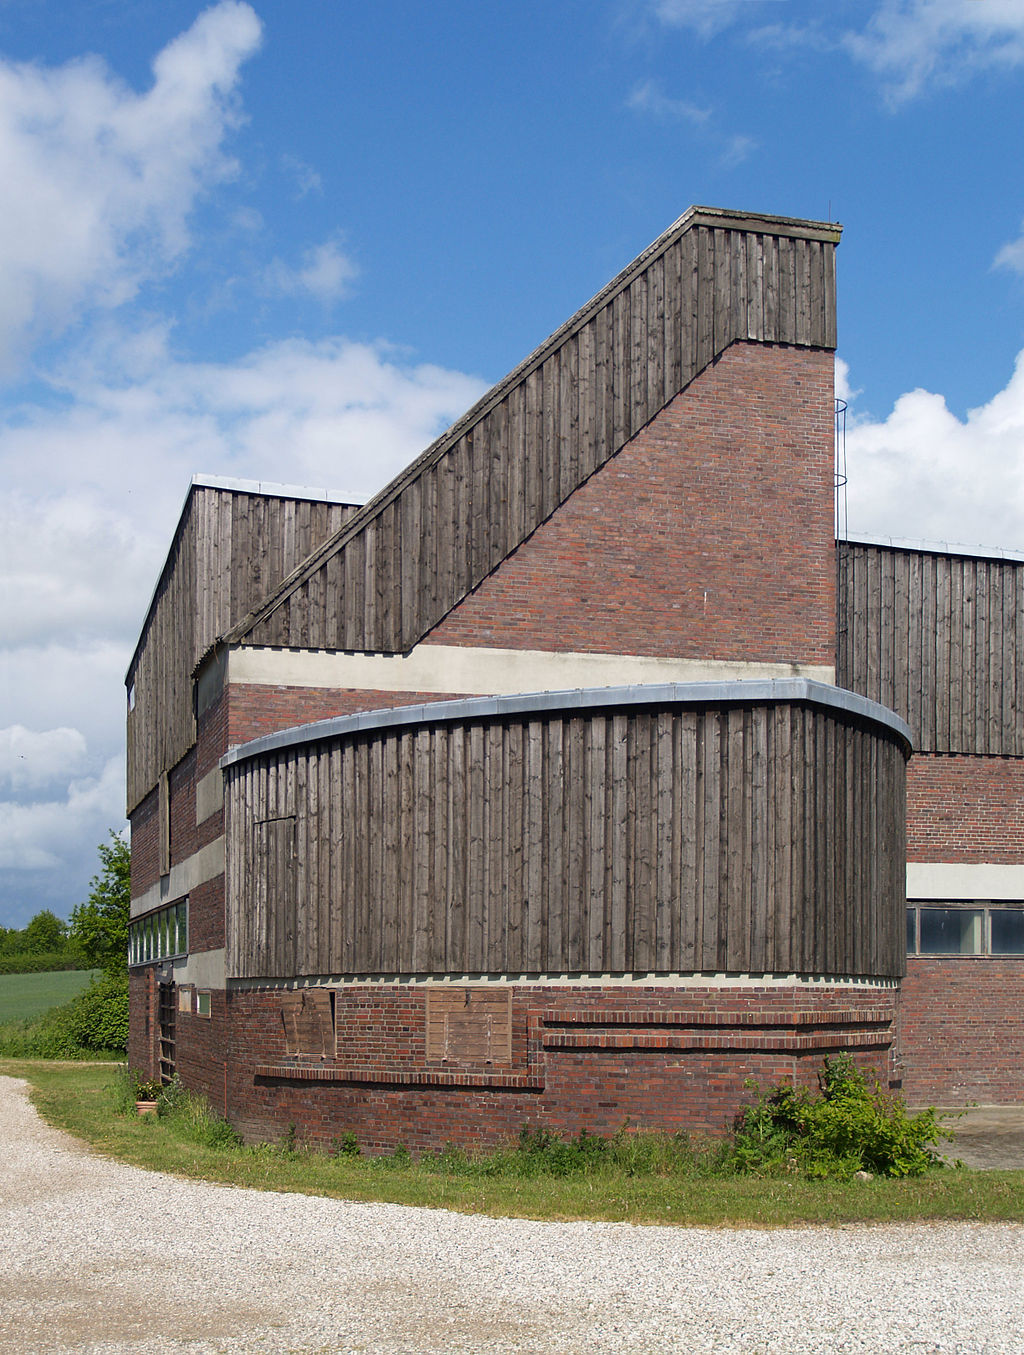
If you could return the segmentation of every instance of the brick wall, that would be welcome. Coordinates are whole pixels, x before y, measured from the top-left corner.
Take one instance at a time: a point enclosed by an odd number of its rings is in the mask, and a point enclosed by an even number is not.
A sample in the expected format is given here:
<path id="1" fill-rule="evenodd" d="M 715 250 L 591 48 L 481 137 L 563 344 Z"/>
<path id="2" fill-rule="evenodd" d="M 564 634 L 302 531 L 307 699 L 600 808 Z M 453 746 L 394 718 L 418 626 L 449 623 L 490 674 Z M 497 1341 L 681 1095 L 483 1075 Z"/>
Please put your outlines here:
<path id="1" fill-rule="evenodd" d="M 211 1017 L 203 1017 L 196 1014 L 195 985 L 188 985 L 189 1011 L 178 1011 L 176 1018 L 176 1068 L 182 1080 L 189 1089 L 206 1096 L 214 1110 L 223 1115 L 226 1106 L 225 1095 L 227 1085 L 226 1010 L 227 997 L 223 990 L 211 991 Z"/>
<path id="2" fill-rule="evenodd" d="M 987 1105 L 1024 1102 L 1024 959 L 983 957 L 926 958 L 910 956 L 899 1002 L 903 1062 L 904 1094 L 909 1104 L 963 1105 L 972 1101 Z"/>
<path id="3" fill-rule="evenodd" d="M 947 862 L 1017 864 L 1024 862 L 1024 759 L 995 756 L 973 756 L 946 754 L 914 754 L 909 763 L 907 777 L 907 810 L 908 860 L 915 862 Z"/>
<path id="4" fill-rule="evenodd" d="M 153 966 L 142 968 L 129 971 L 129 1038 L 127 1051 L 129 1066 L 148 1078 L 157 1076 L 158 1038 L 157 990 Z"/>
<path id="5" fill-rule="evenodd" d="M 229 994 L 229 1118 L 250 1139 L 278 1140 L 294 1124 L 300 1137 L 327 1147 L 346 1130 L 354 1131 L 366 1151 L 385 1151 L 402 1142 L 414 1150 L 435 1149 L 450 1140 L 467 1146 L 494 1144 L 517 1134 L 523 1123 L 569 1132 L 612 1133 L 628 1120 L 632 1126 L 723 1132 L 752 1094 L 744 1084 L 751 1077 L 767 1085 L 783 1078 L 812 1086 L 826 1054 L 849 1047 L 860 1065 L 889 1080 L 895 998 L 893 989 L 825 988 L 669 989 L 665 988 L 514 986 L 511 1064 L 428 1061 L 425 1055 L 425 989 L 406 985 L 363 985 L 337 990 L 339 1049 L 334 1064 L 286 1057 L 280 991 L 236 991 Z"/>
<path id="6" fill-rule="evenodd" d="M 131 878 L 131 897 L 136 898 L 159 881 L 158 792 L 155 787 L 140 803 L 130 816 Z"/>
<path id="7" fill-rule="evenodd" d="M 739 342 L 662 411 L 431 632 L 429 640 L 437 643 L 736 660 L 834 664 L 833 355 L 827 352 Z"/>
<path id="8" fill-rule="evenodd" d="M 229 718 L 228 745 L 234 746 L 269 733 L 315 721 L 364 711 L 447 700 L 464 694 L 373 691 L 358 689 L 231 684 L 228 690 Z"/>

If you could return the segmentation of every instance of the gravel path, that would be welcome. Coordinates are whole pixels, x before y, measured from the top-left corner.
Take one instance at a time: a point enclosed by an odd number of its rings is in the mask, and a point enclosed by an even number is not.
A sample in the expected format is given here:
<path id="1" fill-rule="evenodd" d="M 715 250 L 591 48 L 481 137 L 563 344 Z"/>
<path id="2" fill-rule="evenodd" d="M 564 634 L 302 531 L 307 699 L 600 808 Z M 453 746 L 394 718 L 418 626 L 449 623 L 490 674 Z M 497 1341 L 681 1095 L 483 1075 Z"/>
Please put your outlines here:
<path id="1" fill-rule="evenodd" d="M 651 1353 L 683 1352 L 956 1352 L 973 1355 L 1024 1352 L 1024 1227 L 1016 1225 L 942 1225 L 776 1231 L 684 1229 L 584 1223 L 550 1224 L 233 1189 L 151 1173 L 102 1159 L 43 1123 L 27 1101 L 24 1082 L 0 1077 L 0 1352 L 43 1352 L 431 1352 Z"/>

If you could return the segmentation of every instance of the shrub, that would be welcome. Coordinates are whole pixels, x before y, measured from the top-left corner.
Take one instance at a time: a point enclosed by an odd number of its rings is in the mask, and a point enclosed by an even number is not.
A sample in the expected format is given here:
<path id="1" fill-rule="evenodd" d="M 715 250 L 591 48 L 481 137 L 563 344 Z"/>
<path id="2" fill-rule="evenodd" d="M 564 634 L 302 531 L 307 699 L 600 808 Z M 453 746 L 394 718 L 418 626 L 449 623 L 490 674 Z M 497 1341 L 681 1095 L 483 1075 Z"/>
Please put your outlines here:
<path id="1" fill-rule="evenodd" d="M 819 1095 L 783 1083 L 763 1094 L 736 1118 L 733 1154 L 738 1171 L 760 1174 L 795 1172 L 811 1178 L 850 1179 L 858 1170 L 889 1177 L 917 1176 L 941 1161 L 935 1148 L 940 1139 L 952 1137 L 939 1123 L 933 1108 L 909 1117 L 900 1098 L 884 1094 L 876 1083 L 871 1089 L 848 1053 L 827 1058 L 819 1079 Z"/>

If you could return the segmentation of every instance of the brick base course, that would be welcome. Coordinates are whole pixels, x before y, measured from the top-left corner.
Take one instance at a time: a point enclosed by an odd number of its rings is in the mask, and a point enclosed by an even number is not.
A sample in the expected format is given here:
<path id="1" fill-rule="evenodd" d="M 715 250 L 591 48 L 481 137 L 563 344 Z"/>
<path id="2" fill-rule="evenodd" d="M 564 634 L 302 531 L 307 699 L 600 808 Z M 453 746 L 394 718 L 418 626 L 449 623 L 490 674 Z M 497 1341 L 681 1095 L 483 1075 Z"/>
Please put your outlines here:
<path id="1" fill-rule="evenodd" d="M 334 1060 L 288 1056 L 281 1013 L 282 989 L 215 992 L 212 1019 L 178 1015 L 178 1069 L 185 1084 L 203 1092 L 249 1140 L 280 1140 L 294 1126 L 300 1139 L 328 1148 L 346 1131 L 353 1131 L 367 1152 L 383 1152 L 403 1143 L 414 1151 L 434 1150 L 451 1141 L 468 1147 L 493 1145 L 513 1137 L 525 1123 L 565 1133 L 612 1133 L 623 1126 L 722 1133 L 753 1094 L 745 1084 L 750 1078 L 766 1085 L 786 1078 L 799 1085 L 813 1085 L 825 1055 L 847 1048 L 861 1066 L 890 1081 L 896 990 L 889 988 L 792 987 L 708 988 L 512 986 L 512 1061 L 501 1065 L 427 1060 L 425 1054 L 425 988 L 406 985 L 356 985 L 335 989 L 339 1053 Z"/>

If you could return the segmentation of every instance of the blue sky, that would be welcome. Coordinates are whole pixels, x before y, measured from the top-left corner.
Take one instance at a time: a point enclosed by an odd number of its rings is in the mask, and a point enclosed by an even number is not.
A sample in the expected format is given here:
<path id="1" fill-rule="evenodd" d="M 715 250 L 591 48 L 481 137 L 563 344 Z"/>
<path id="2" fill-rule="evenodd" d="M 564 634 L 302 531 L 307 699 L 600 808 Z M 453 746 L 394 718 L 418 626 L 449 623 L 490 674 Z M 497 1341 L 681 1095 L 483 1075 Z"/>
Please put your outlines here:
<path id="1" fill-rule="evenodd" d="M 839 388 L 850 397 L 850 531 L 1024 549 L 1024 328 L 1024 0 L 519 0 L 375 0 L 226 0 L 208 7 L 178 0 L 0 0 L 0 413 L 2 626 L 0 630 L 0 924 L 19 925 L 42 906 L 66 915 L 87 889 L 98 841 L 123 822 L 123 673 L 193 470 L 371 493 L 693 203 L 839 221 L 846 227 L 839 253 Z"/>

